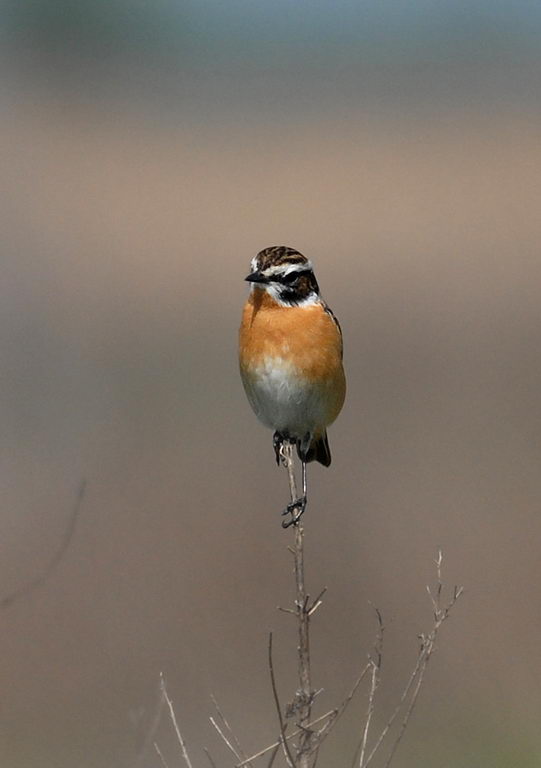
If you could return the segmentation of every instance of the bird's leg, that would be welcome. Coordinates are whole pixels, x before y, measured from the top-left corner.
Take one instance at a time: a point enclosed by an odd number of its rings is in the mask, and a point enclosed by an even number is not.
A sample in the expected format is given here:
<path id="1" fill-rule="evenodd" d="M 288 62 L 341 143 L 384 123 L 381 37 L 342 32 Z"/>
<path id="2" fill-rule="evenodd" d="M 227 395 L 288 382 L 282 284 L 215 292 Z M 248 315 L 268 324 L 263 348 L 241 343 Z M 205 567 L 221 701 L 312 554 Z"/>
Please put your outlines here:
<path id="1" fill-rule="evenodd" d="M 281 459 L 282 461 L 283 459 L 281 451 L 284 440 L 284 436 L 276 430 L 273 436 L 273 446 L 275 454 L 277 464 L 279 467 Z"/>
<path id="2" fill-rule="evenodd" d="M 291 514 L 291 519 L 282 522 L 282 527 L 287 528 L 292 525 L 297 526 L 306 508 L 307 502 L 307 482 L 306 461 L 302 460 L 302 474 L 303 496 L 288 504 L 282 515 Z"/>

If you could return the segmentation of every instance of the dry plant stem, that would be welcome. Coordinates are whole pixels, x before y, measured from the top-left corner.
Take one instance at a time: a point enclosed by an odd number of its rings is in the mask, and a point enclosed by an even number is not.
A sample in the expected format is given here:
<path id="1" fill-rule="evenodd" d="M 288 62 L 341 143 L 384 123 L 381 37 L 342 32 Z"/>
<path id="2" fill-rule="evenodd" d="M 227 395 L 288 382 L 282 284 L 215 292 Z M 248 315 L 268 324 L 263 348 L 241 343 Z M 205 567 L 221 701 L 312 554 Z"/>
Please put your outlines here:
<path id="1" fill-rule="evenodd" d="M 313 764 L 312 753 L 312 733 L 308 727 L 311 715 L 313 696 L 310 667 L 310 650 L 309 635 L 310 613 L 306 591 L 304 569 L 304 532 L 301 518 L 294 527 L 294 544 L 293 549 L 296 592 L 295 606 L 298 623 L 298 665 L 299 687 L 294 704 L 297 715 L 298 725 L 303 729 L 296 752 L 296 765 L 300 768 L 309 768 Z M 293 443 L 283 442 L 281 449 L 282 460 L 287 470 L 292 503 L 298 498 L 293 461 Z"/>
<path id="2" fill-rule="evenodd" d="M 353 761 L 353 767 L 358 763 L 359 768 L 364 768 L 368 737 L 375 706 L 375 699 L 380 680 L 380 673 L 382 661 L 383 647 L 383 637 L 384 627 L 381 612 L 375 607 L 378 624 L 378 631 L 374 647 L 373 655 L 370 657 L 368 665 L 371 671 L 371 684 L 369 694 L 367 712 L 362 736 Z"/>
<path id="3" fill-rule="evenodd" d="M 274 750 L 271 755 L 270 759 L 267 765 L 267 768 L 272 768 L 279 750 L 279 743 L 274 749 Z"/>
<path id="4" fill-rule="evenodd" d="M 369 765 L 379 749 L 381 745 L 395 721 L 403 706 L 417 677 L 424 659 L 424 653 L 420 652 L 415 666 L 406 685 L 399 701 L 392 714 L 387 722 L 365 762 L 363 768 Z M 354 764 L 357 763 L 355 759 Z"/>
<path id="5" fill-rule="evenodd" d="M 147 759 L 150 746 L 153 745 L 159 756 L 160 754 L 159 749 L 155 741 L 155 736 L 158 730 L 161 720 L 165 702 L 161 687 L 161 682 L 160 680 L 159 697 L 156 708 L 155 714 L 144 740 L 138 756 L 135 761 L 134 768 L 140 768 Z"/>
<path id="6" fill-rule="evenodd" d="M 437 579 L 436 594 L 435 598 L 427 586 L 427 590 L 431 598 L 434 610 L 434 624 L 428 636 L 421 635 L 421 647 L 419 655 L 422 659 L 419 669 L 417 682 L 399 730 L 392 747 L 384 768 L 389 768 L 403 736 L 417 701 L 426 669 L 435 646 L 437 635 L 443 623 L 448 617 L 451 610 L 463 592 L 463 587 L 454 587 L 453 596 L 445 607 L 441 608 L 441 596 L 443 585 L 441 571 L 443 557 L 440 549 L 436 562 L 437 570 Z"/>
<path id="7" fill-rule="evenodd" d="M 436 559 L 437 575 L 437 581 L 435 597 L 428 586 L 427 589 L 432 602 L 434 613 L 434 623 L 429 635 L 420 635 L 421 645 L 416 663 L 399 701 L 395 709 L 386 724 L 362 767 L 366 768 L 379 751 L 384 740 L 413 689 L 399 730 L 392 745 L 391 750 L 383 768 L 389 768 L 406 729 L 417 701 L 428 663 L 434 649 L 438 633 L 443 623 L 448 617 L 451 610 L 463 592 L 463 588 L 455 586 L 452 598 L 445 607 L 441 607 L 441 597 L 443 586 L 441 570 L 443 558 L 440 550 Z"/>
<path id="8" fill-rule="evenodd" d="M 157 754 L 160 760 L 161 764 L 163 768 L 169 768 L 169 767 L 157 743 L 155 741 L 154 743 L 154 747 Z"/>
<path id="9" fill-rule="evenodd" d="M 215 707 L 217 713 L 221 721 L 226 732 L 230 735 L 230 740 L 227 739 L 225 735 L 219 727 L 214 719 L 210 717 L 211 722 L 218 732 L 228 747 L 233 753 L 238 760 L 246 761 L 244 764 L 251 768 L 253 768 L 250 760 L 246 758 L 246 755 L 241 746 L 239 741 L 222 711 L 219 706 L 215 697 L 211 693 L 211 699 Z"/>
<path id="10" fill-rule="evenodd" d="M 237 759 L 238 760 L 242 759 L 241 756 L 227 737 L 214 718 L 211 716 L 209 719 L 211 723 L 228 748 Z"/>
<path id="11" fill-rule="evenodd" d="M 204 751 L 208 759 L 211 768 L 217 768 L 216 764 L 209 751 L 205 746 Z"/>
<path id="12" fill-rule="evenodd" d="M 340 707 L 329 711 L 310 722 L 306 727 L 311 729 L 316 725 L 326 720 L 328 721 L 318 732 L 318 736 L 321 737 L 329 732 L 331 727 L 337 720 L 353 696 L 359 684 L 368 670 L 369 666 L 368 664 L 356 682 L 354 688 Z M 278 748 L 282 743 L 281 739 L 247 758 L 241 762 L 236 764 L 235 768 L 242 768 L 258 758 Z M 285 740 L 289 741 L 301 733 L 303 729 L 298 729 L 287 736 Z"/>
<path id="13" fill-rule="evenodd" d="M 10 606 L 19 599 L 27 595 L 45 584 L 49 578 L 62 562 L 67 551 L 74 536 L 80 511 L 84 498 L 86 490 L 86 480 L 83 479 L 80 483 L 73 506 L 58 548 L 41 574 L 31 579 L 13 592 L 0 600 L 0 610 Z"/>
<path id="14" fill-rule="evenodd" d="M 188 754 L 185 742 L 179 728 L 171 699 L 168 694 L 164 677 L 162 672 L 161 677 L 161 688 L 163 696 L 168 707 L 170 716 L 178 741 L 180 745 L 183 758 L 188 768 L 193 768 L 191 761 Z M 159 748 L 155 745 L 159 754 Z"/>
<path id="15" fill-rule="evenodd" d="M 348 695 L 338 707 L 331 711 L 329 719 L 327 723 L 322 728 L 318 730 L 316 737 L 319 748 L 324 740 L 332 730 L 346 709 L 353 698 L 360 684 L 371 667 L 371 663 L 368 662 L 354 684 Z M 314 721 L 314 724 L 318 721 Z"/>
<path id="16" fill-rule="evenodd" d="M 286 726 L 283 719 L 282 710 L 278 694 L 275 677 L 274 670 L 272 648 L 272 632 L 269 636 L 268 655 L 269 671 L 270 673 L 272 689 L 280 727 L 280 742 L 283 748 L 285 758 L 289 768 L 296 768 L 296 767 L 293 757 L 289 748 L 285 734 Z"/>
<path id="17" fill-rule="evenodd" d="M 378 674 L 378 667 L 373 661 L 371 664 L 371 684 L 369 696 L 368 708 L 360 748 L 360 754 L 358 763 L 360 768 L 364 768 L 364 759 L 370 726 L 374 710 L 375 697 L 379 681 Z"/>

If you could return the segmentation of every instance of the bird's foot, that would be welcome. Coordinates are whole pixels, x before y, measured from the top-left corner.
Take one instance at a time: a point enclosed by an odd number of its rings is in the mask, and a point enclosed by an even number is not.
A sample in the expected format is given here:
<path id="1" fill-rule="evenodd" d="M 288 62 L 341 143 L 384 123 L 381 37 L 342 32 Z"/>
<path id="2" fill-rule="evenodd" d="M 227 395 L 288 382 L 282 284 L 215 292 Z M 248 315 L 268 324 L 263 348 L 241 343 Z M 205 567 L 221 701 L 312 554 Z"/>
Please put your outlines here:
<path id="1" fill-rule="evenodd" d="M 307 496 L 303 496 L 288 504 L 282 514 L 284 516 L 290 514 L 291 518 L 282 522 L 282 527 L 287 528 L 292 525 L 297 526 L 306 508 L 307 502 Z"/>

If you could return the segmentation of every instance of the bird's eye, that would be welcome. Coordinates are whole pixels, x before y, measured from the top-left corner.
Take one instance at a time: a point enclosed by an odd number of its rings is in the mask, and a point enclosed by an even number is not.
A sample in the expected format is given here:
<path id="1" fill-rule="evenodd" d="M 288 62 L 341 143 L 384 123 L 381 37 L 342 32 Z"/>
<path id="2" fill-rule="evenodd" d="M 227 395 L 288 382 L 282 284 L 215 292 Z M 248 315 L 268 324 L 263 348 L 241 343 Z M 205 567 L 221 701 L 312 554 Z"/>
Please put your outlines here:
<path id="1" fill-rule="evenodd" d="M 294 283 L 298 278 L 299 274 L 298 272 L 291 272 L 287 274 L 286 274 L 281 277 L 281 282 L 285 283 L 286 285 L 290 285 Z"/>

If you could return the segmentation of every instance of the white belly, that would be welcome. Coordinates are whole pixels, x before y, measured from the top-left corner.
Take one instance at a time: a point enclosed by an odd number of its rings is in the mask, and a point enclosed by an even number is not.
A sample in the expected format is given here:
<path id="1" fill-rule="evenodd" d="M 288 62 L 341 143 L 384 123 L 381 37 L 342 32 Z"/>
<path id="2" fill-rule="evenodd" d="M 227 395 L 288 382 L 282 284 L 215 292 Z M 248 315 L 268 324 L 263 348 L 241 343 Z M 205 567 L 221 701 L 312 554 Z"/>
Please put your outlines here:
<path id="1" fill-rule="evenodd" d="M 302 438 L 308 433 L 312 434 L 320 433 L 328 423 L 328 398 L 324 388 L 297 376 L 291 364 L 281 358 L 266 358 L 263 363 L 247 372 L 243 372 L 243 381 L 247 396 L 254 411 L 262 423 L 274 430 L 288 434 L 292 437 Z"/>

